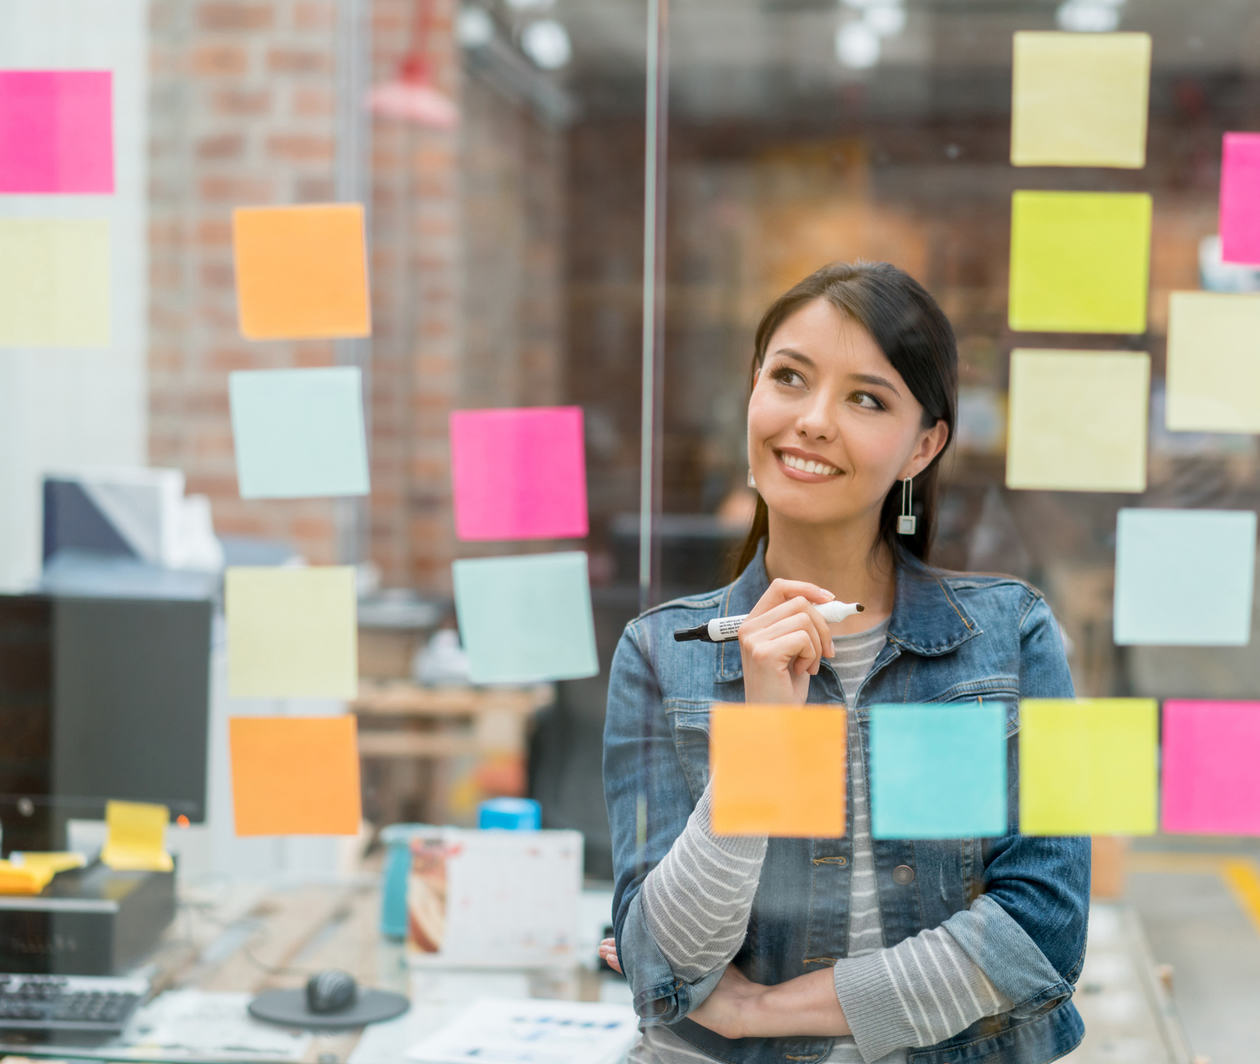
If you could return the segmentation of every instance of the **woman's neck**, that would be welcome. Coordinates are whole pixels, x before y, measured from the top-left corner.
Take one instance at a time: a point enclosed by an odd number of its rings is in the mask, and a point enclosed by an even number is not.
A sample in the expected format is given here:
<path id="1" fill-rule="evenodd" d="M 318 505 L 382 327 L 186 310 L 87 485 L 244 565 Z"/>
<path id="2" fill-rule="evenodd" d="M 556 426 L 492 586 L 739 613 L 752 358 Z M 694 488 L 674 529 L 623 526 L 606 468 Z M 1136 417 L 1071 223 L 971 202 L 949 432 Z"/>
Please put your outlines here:
<path id="1" fill-rule="evenodd" d="M 882 541 L 872 550 L 878 532 L 870 528 L 800 526 L 793 523 L 776 522 L 771 514 L 765 560 L 768 579 L 784 578 L 811 582 L 834 593 L 840 600 L 863 603 L 865 611 L 836 627 L 835 631 L 863 631 L 891 615 L 895 593 L 895 568 L 890 551 Z"/>

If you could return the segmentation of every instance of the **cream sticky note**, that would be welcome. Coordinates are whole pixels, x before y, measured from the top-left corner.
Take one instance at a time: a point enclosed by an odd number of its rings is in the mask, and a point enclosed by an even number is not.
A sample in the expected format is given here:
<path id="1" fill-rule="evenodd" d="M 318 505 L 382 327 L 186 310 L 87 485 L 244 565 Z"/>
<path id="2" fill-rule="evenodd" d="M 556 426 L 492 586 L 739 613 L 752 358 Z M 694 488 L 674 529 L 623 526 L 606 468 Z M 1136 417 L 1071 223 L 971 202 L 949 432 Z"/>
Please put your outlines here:
<path id="1" fill-rule="evenodd" d="M 1219 218 L 1222 258 L 1225 262 L 1260 265 L 1260 133 L 1229 132 L 1223 135 L 1222 170 L 1220 189 Z"/>
<path id="2" fill-rule="evenodd" d="M 1019 760 L 1020 782 L 1020 831 L 1030 835 L 1149 835 L 1155 833 L 1158 792 L 1158 708 L 1155 700 L 1119 698 L 1107 699 L 1052 700 L 1024 699 L 1020 706 Z"/>
<path id="3" fill-rule="evenodd" d="M 1011 355 L 1006 478 L 1007 488 L 1076 491 L 1136 492 L 1145 491 L 1150 367 L 1150 356 L 1143 352 L 1120 352 L 1017 349 Z"/>
<path id="4" fill-rule="evenodd" d="M 1121 509 L 1117 515 L 1113 637 L 1117 645 L 1166 645 L 1245 646 L 1250 642 L 1256 546 L 1257 514 L 1253 511 L 1148 509 Z"/>
<path id="5" fill-rule="evenodd" d="M 1146 331 L 1152 197 L 1143 193 L 1049 192 L 1021 190 L 1012 194 L 1009 312 L 1010 328 L 1025 331 L 1138 334 Z"/>
<path id="6" fill-rule="evenodd" d="M 236 371 L 229 375 L 229 391 L 239 490 L 242 498 L 289 498 L 364 495 L 369 493 L 369 477 L 360 368 L 348 367 Z"/>
<path id="7" fill-rule="evenodd" d="M 112 194 L 114 190 L 112 98 L 112 72 L 85 70 L 0 70 L 0 194 Z"/>
<path id="8" fill-rule="evenodd" d="M 1163 705 L 1162 760 L 1163 777 L 1162 830 L 1169 833 L 1260 836 L 1260 702 L 1169 700 Z"/>
<path id="9" fill-rule="evenodd" d="M 235 828 L 237 836 L 278 835 L 357 835 L 361 819 L 361 796 L 356 717 L 346 715 L 331 717 L 237 717 L 229 719 L 229 737 Z"/>
<path id="10" fill-rule="evenodd" d="M 527 683 L 594 676 L 599 671 L 592 612 L 587 554 L 579 551 L 455 560 L 452 566 L 454 597 L 461 641 L 467 653 L 471 679 L 476 683 Z"/>
<path id="11" fill-rule="evenodd" d="M 583 537 L 588 533 L 588 520 L 582 409 L 575 407 L 457 410 L 450 415 L 451 458 L 456 533 L 461 540 L 490 540 Z"/>
<path id="12" fill-rule="evenodd" d="M 1260 433 L 1260 301 L 1260 294 L 1228 294 L 1204 292 L 1175 292 L 1170 295 L 1166 379 L 1166 425 L 1169 430 Z"/>
<path id="13" fill-rule="evenodd" d="M 769 835 L 781 837 L 839 837 L 845 835 L 846 747 L 846 711 L 838 708 L 728 704 L 714 704 L 710 711 L 710 770 L 712 778 L 712 829 L 718 835 Z"/>
<path id="14" fill-rule="evenodd" d="M 110 224 L 108 219 L 0 218 L 0 347 L 108 348 L 111 341 Z"/>
<path id="15" fill-rule="evenodd" d="M 240 332 L 247 338 L 257 340 L 369 336 L 371 332 L 363 206 L 359 204 L 324 204 L 298 206 L 237 208 L 232 215 Z"/>
<path id="16" fill-rule="evenodd" d="M 1145 165 L 1152 39 L 1145 33 L 1090 33 L 1016 32 L 1013 41 L 1011 163 L 1017 166 L 1048 166 L 1141 168 Z"/>
<path id="17" fill-rule="evenodd" d="M 165 832 L 170 820 L 168 807 L 158 804 L 121 801 L 107 801 L 106 806 L 106 840 L 101 852 L 101 862 L 116 870 L 135 870 L 172 871 L 173 860 L 165 848 Z"/>
<path id="18" fill-rule="evenodd" d="M 354 697 L 357 692 L 357 611 L 353 567 L 229 567 L 225 579 L 225 609 L 227 625 L 229 685 L 232 697 Z"/>

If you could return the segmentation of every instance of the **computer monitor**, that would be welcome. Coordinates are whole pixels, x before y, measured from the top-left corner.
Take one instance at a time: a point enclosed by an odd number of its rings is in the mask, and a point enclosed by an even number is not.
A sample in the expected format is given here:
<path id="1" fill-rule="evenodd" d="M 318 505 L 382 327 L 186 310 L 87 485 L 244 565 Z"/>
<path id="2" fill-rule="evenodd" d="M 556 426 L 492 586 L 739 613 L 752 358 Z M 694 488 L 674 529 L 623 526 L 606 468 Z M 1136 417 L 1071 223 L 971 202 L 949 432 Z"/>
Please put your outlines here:
<path id="1" fill-rule="evenodd" d="M 3 852 L 64 849 L 67 822 L 72 818 L 101 819 L 110 799 L 161 803 L 190 822 L 205 821 L 212 605 L 208 599 L 83 597 L 31 594 L 0 596 L 0 824 Z"/>

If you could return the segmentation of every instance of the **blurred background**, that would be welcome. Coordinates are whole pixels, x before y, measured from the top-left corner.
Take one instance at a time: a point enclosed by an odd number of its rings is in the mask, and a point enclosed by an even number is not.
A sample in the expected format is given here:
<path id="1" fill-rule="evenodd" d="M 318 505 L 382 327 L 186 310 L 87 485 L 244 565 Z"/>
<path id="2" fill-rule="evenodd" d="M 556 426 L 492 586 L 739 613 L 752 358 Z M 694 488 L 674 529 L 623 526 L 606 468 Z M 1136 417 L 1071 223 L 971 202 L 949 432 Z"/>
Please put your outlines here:
<path id="1" fill-rule="evenodd" d="M 960 426 L 949 465 L 935 561 L 947 567 L 1011 572 L 1043 588 L 1065 628 L 1078 694 L 1254 698 L 1260 687 L 1257 647 L 1124 649 L 1111 640 L 1115 520 L 1121 506 L 1260 507 L 1260 457 L 1255 436 L 1169 433 L 1162 426 L 1162 381 L 1169 292 L 1258 287 L 1255 272 L 1222 268 L 1215 246 L 1222 132 L 1255 129 L 1260 111 L 1260 10 L 1248 0 L 463 0 L 11 0 L 0 9 L 0 67 L 113 69 L 117 189 L 115 197 L 5 197 L 4 214 L 110 216 L 115 346 L 109 351 L 0 351 L 0 590 L 20 591 L 42 580 L 44 475 L 107 466 L 175 468 L 208 504 L 213 531 L 228 553 L 356 565 L 360 592 L 361 723 L 377 712 L 380 738 L 364 742 L 364 815 L 375 824 L 428 819 L 468 823 L 481 796 L 526 793 L 541 802 L 544 826 L 582 830 L 589 878 L 611 877 L 599 763 L 608 660 L 623 625 L 648 604 L 724 583 L 753 502 L 745 483 L 744 410 L 753 328 L 769 300 L 826 261 L 891 260 L 922 282 L 953 320 L 962 357 Z M 450 561 L 505 551 L 503 546 L 456 542 L 451 513 L 448 416 L 456 408 L 579 404 L 585 411 L 590 570 L 602 675 L 528 694 L 524 725 L 500 746 L 446 747 L 397 735 L 433 731 L 423 706 L 409 724 L 371 700 L 394 681 L 424 688 L 415 659 L 452 620 Z M 1144 496 L 1009 490 L 1004 487 L 1007 368 L 1013 346 L 1125 348 L 1151 352 L 1153 403 Z M 1017 188 L 1147 191 L 1154 197 L 1148 333 L 1108 338 L 1012 333 L 1007 324 L 1010 194 Z M 1142 170 L 1014 168 L 1009 164 L 1012 33 L 1146 31 L 1154 41 L 1147 164 Z M 230 214 L 234 206 L 359 201 L 367 208 L 373 332 L 366 340 L 247 343 L 237 329 Z M 242 501 L 237 489 L 226 381 L 233 369 L 358 365 L 364 377 L 372 494 L 356 500 Z M 1260 984 L 1260 920 L 1203 854 L 1257 857 L 1249 841 L 1156 839 L 1117 857 L 1115 891 L 1142 911 L 1157 959 L 1203 974 L 1194 1045 L 1258 1028 L 1219 985 L 1252 995 Z M 572 541 L 514 545 L 516 553 L 571 548 Z M 655 373 L 644 404 L 645 364 Z"/>

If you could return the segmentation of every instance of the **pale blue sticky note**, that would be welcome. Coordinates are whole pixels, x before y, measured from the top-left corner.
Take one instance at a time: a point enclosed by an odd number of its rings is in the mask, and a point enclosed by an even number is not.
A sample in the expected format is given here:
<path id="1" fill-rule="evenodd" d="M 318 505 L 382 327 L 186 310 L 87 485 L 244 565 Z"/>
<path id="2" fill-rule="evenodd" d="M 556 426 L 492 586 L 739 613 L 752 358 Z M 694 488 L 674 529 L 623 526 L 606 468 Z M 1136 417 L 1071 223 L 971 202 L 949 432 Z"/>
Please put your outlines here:
<path id="1" fill-rule="evenodd" d="M 245 498 L 291 498 L 362 495 L 370 492 L 360 370 L 356 367 L 239 371 L 229 374 L 230 401 L 240 497 Z"/>
<path id="2" fill-rule="evenodd" d="M 1117 521 L 1114 608 L 1114 642 L 1121 645 L 1246 645 L 1250 642 L 1257 521 L 1254 511 L 1120 509 Z"/>
<path id="3" fill-rule="evenodd" d="M 599 670 L 596 648 L 586 552 L 557 553 L 456 560 L 452 566 L 454 594 L 460 635 L 469 660 L 470 677 L 474 683 L 524 683 L 594 676 Z"/>
<path id="4" fill-rule="evenodd" d="M 874 705 L 870 712 L 870 784 L 872 837 L 907 839 L 962 838 L 1004 835 L 1008 829 L 1006 707 L 1002 702 L 980 700 L 966 703 Z"/>

